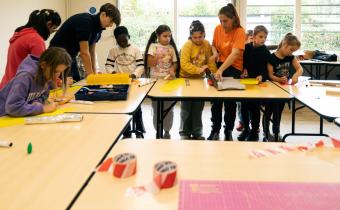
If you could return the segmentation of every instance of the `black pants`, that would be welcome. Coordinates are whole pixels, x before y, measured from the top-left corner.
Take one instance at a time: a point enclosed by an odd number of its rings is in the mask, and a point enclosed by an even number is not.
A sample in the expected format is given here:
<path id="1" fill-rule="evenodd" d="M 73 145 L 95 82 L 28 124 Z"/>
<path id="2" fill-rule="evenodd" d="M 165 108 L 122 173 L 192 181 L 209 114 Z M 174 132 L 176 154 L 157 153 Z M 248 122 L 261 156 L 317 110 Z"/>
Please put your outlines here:
<path id="1" fill-rule="evenodd" d="M 71 75 L 74 81 L 76 81 L 76 82 L 81 80 L 82 79 L 80 75 L 77 63 L 77 61 L 76 57 L 74 57 L 72 58 L 71 71 Z"/>
<path id="2" fill-rule="evenodd" d="M 133 115 L 133 121 L 135 124 L 136 125 L 135 130 L 140 132 L 141 133 L 145 133 L 145 131 L 142 115 L 142 111 L 141 106 L 139 106 Z M 126 129 L 123 134 L 125 136 L 127 136 L 131 134 L 131 125 L 128 125 Z"/>
<path id="3" fill-rule="evenodd" d="M 259 103 L 255 102 L 252 102 L 246 101 L 241 103 L 241 111 L 244 127 L 244 128 L 249 130 L 249 122 L 251 122 L 251 129 L 255 131 L 256 131 L 259 129 L 260 121 L 260 110 Z"/>
<path id="4" fill-rule="evenodd" d="M 212 126 L 212 132 L 219 132 L 221 128 L 222 118 L 222 110 L 224 104 L 224 112 L 225 132 L 230 131 L 232 131 L 234 127 L 236 116 L 236 101 L 219 101 L 215 100 L 217 101 L 212 101 L 211 111 L 212 117 L 211 116 Z M 224 71 L 222 75 L 224 77 L 230 77 L 239 78 L 241 74 L 241 71 L 231 66 L 225 70 Z M 217 63 L 218 67 L 222 65 L 222 63 Z"/>
<path id="5" fill-rule="evenodd" d="M 284 107 L 285 103 L 283 102 L 269 102 L 264 104 L 265 106 L 265 112 L 263 118 L 263 130 L 266 138 L 267 136 L 268 138 L 267 134 L 269 134 L 269 128 L 270 122 L 271 116 L 273 121 L 272 129 L 273 133 L 277 135 L 280 133 L 280 125 L 282 114 Z"/>

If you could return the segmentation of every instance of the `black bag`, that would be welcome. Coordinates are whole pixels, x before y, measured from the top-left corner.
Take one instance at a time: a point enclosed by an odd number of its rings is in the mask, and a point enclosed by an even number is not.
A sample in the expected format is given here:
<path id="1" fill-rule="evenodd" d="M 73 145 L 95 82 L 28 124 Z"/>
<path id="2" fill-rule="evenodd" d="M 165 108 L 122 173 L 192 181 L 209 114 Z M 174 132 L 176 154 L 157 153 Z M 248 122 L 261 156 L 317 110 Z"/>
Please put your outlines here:
<path id="1" fill-rule="evenodd" d="M 316 49 L 315 54 L 313 58 L 314 59 L 325 61 L 337 61 L 337 55 L 335 54 L 327 54 L 324 52 L 322 52 L 318 50 L 317 51 Z"/>

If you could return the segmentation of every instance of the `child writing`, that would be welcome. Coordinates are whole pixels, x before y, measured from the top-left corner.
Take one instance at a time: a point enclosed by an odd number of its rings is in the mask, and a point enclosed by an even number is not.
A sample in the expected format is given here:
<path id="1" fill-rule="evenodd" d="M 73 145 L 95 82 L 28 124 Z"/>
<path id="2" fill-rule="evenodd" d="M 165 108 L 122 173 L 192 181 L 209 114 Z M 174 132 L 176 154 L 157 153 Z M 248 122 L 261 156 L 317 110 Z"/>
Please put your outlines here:
<path id="1" fill-rule="evenodd" d="M 247 77 L 251 78 L 255 78 L 260 82 L 262 82 L 266 74 L 267 70 L 267 64 L 270 54 L 270 53 L 265 44 L 266 39 L 268 34 L 268 30 L 264 26 L 260 25 L 254 28 L 253 35 L 253 42 L 246 44 L 245 49 L 243 63 L 244 70 L 243 74 Z M 241 104 L 241 111 L 244 124 L 244 128 L 240 135 L 238 136 L 238 140 L 243 141 L 245 140 L 250 141 L 258 141 L 259 137 L 258 133 L 260 122 L 260 105 L 258 102 L 246 101 L 242 101 Z M 249 125 L 249 121 L 251 121 L 251 131 Z"/>
<path id="2" fill-rule="evenodd" d="M 200 21 L 196 20 L 191 23 L 189 30 L 190 34 L 189 40 L 184 44 L 181 50 L 180 61 L 181 65 L 180 76 L 186 78 L 201 78 L 204 76 L 205 70 L 209 69 L 213 72 L 217 71 L 216 65 L 213 59 L 209 59 L 212 55 L 212 48 L 208 41 L 205 38 L 205 30 L 203 25 Z M 204 106 L 204 101 L 181 101 L 181 118 L 180 129 L 179 133 L 182 139 L 190 139 L 203 140 L 206 138 L 202 134 L 203 127 L 202 122 L 202 113 Z"/>
<path id="3" fill-rule="evenodd" d="M 132 45 L 129 41 L 130 36 L 127 28 L 123 26 L 115 27 L 114 34 L 117 44 L 117 45 L 110 50 L 108 57 L 106 61 L 105 68 L 107 73 L 128 73 L 131 78 L 140 78 L 144 71 L 144 64 L 142 55 L 138 47 Z M 133 120 L 136 124 L 136 131 L 137 129 L 136 138 L 143 138 L 143 134 L 145 131 L 142 116 L 142 111 L 140 106 L 139 106 L 133 116 Z M 131 138 L 131 128 L 130 124 L 123 134 L 123 138 Z"/>
<path id="4" fill-rule="evenodd" d="M 11 43 L 8 49 L 7 62 L 6 66 L 5 73 L 0 84 L 0 89 L 4 87 L 16 74 L 19 65 L 30 53 L 38 58 L 45 49 L 45 41 L 47 40 L 51 33 L 55 32 L 56 28 L 60 25 L 61 19 L 59 15 L 56 11 L 48 9 L 44 9 L 40 10 L 36 10 L 31 13 L 28 21 L 25 25 L 17 28 L 9 42 Z"/>
<path id="5" fill-rule="evenodd" d="M 37 115 L 43 113 L 53 112 L 58 106 L 54 103 L 47 102 L 51 82 L 56 80 L 62 72 L 69 69 L 71 62 L 71 58 L 67 52 L 62 48 L 52 47 L 43 52 L 40 58 L 37 58 L 32 55 L 28 55 L 19 66 L 18 70 L 15 77 L 2 89 L 0 91 L 0 116 L 8 115 L 13 116 L 20 116 Z"/>
<path id="6" fill-rule="evenodd" d="M 287 33 L 279 45 L 277 51 L 271 54 L 267 65 L 269 80 L 280 83 L 285 85 L 289 84 L 293 85 L 298 82 L 298 77 L 302 75 L 303 70 L 297 59 L 291 54 L 299 49 L 301 44 L 297 37 L 291 33 Z M 269 140 L 269 120 L 271 115 L 273 115 L 273 127 L 272 129 L 274 134 L 275 140 L 279 140 L 280 126 L 281 117 L 284 106 L 283 102 L 274 102 L 272 103 L 268 103 L 265 108 L 266 110 L 265 115 L 264 126 L 264 130 L 266 130 L 265 136 L 265 140 Z M 290 70 L 291 68 L 295 70 L 295 73 L 291 73 Z"/>
<path id="7" fill-rule="evenodd" d="M 171 29 L 166 25 L 160 25 L 151 35 L 147 44 L 145 52 L 145 58 L 144 58 L 146 74 L 152 78 L 165 79 L 174 79 L 179 73 L 180 64 L 179 63 L 179 57 L 176 45 L 172 37 L 171 33 Z M 173 123 L 173 108 L 168 113 L 164 120 L 164 138 L 171 138 L 170 133 L 169 133 Z M 157 126 L 157 118 L 155 113 L 157 113 L 157 103 L 153 101 L 152 106 L 154 115 L 153 116 L 153 122 L 155 129 Z M 164 109 L 168 109 L 173 102 L 169 101 L 164 101 Z M 150 71 L 147 69 L 150 68 Z"/>

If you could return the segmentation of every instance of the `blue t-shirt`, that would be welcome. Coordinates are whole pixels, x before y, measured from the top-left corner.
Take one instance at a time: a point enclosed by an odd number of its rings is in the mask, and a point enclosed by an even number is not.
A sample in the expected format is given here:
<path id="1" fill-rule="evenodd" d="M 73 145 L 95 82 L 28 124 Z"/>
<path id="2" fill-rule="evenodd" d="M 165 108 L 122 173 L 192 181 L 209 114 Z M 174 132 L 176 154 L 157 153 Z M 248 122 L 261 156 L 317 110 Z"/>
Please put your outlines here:
<path id="1" fill-rule="evenodd" d="M 50 43 L 50 47 L 53 46 L 65 48 L 67 51 L 74 59 L 77 55 L 80 50 L 79 41 L 88 41 L 89 46 L 99 41 L 102 31 L 106 28 L 102 28 L 100 22 L 99 15 L 93 15 L 86 13 L 81 13 L 70 17 L 64 22 L 53 38 Z"/>

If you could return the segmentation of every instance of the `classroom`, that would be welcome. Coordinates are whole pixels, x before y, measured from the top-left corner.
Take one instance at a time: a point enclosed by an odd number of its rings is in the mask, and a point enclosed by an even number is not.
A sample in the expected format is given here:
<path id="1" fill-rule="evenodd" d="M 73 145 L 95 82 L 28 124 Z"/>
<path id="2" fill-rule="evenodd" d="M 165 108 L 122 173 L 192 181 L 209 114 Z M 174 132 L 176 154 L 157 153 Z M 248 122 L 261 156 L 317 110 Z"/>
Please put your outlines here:
<path id="1" fill-rule="evenodd" d="M 2 8 L 0 62 L 0 210 L 33 209 L 116 209 L 219 210 L 286 209 L 293 210 L 340 209 L 340 73 L 340 0 L 226 0 L 188 0 L 184 1 L 128 0 L 37 0 L 19 1 L 0 2 Z"/>

